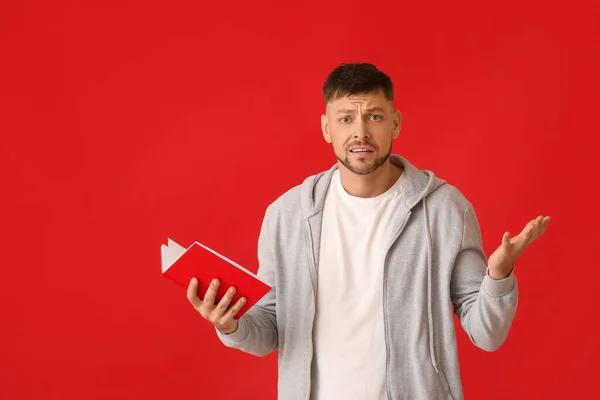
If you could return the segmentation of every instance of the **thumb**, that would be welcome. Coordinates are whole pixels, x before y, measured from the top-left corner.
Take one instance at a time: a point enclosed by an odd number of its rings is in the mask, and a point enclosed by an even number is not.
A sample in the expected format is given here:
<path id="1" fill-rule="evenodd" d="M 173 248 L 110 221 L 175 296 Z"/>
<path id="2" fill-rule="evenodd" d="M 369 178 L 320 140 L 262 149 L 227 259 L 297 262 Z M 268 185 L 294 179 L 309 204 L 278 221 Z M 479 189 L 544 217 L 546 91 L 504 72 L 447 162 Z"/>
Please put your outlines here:
<path id="1" fill-rule="evenodd" d="M 502 245 L 506 247 L 510 246 L 510 234 L 509 232 L 505 232 L 502 239 Z"/>

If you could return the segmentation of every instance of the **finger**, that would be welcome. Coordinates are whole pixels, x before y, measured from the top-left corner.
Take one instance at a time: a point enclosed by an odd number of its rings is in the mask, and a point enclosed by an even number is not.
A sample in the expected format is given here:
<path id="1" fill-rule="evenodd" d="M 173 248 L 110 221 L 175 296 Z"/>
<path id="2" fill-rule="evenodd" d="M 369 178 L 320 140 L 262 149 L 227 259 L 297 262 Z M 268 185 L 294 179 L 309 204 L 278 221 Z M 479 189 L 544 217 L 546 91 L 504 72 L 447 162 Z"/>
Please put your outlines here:
<path id="1" fill-rule="evenodd" d="M 539 216 L 529 222 L 523 230 L 523 234 L 525 238 L 527 243 L 530 243 L 535 240 L 540 236 L 541 221 L 543 220 L 543 217 Z"/>
<path id="2" fill-rule="evenodd" d="M 204 298 L 204 302 L 205 306 L 211 309 L 214 305 L 215 300 L 220 283 L 218 279 L 214 279 L 211 283 L 205 294 Z"/>
<path id="3" fill-rule="evenodd" d="M 533 220 L 533 225 L 531 231 L 531 239 L 533 240 L 537 239 L 540 235 L 541 231 L 541 227 L 542 217 L 539 216 Z"/>
<path id="4" fill-rule="evenodd" d="M 227 309 L 229 306 L 235 294 L 236 290 L 234 287 L 230 287 L 226 293 L 220 301 L 217 307 L 219 309 L 219 313 L 221 314 L 225 314 Z"/>
<path id="5" fill-rule="evenodd" d="M 541 234 L 543 230 L 545 222 L 544 216 L 538 216 L 535 221 L 535 229 L 537 236 L 541 236 Z"/>
<path id="6" fill-rule="evenodd" d="M 545 231 L 549 221 L 549 217 L 539 216 L 531 222 L 533 222 L 533 227 L 531 231 L 528 236 L 529 240 L 529 242 L 531 242 L 538 239 L 539 238 L 543 235 Z"/>
<path id="7" fill-rule="evenodd" d="M 535 228 L 536 222 L 537 219 L 532 219 L 534 220 L 529 221 L 526 225 L 521 232 L 521 234 L 525 237 L 526 237 L 531 234 L 532 230 Z"/>
<path id="8" fill-rule="evenodd" d="M 506 247 L 509 247 L 511 243 L 510 240 L 511 239 L 510 234 L 509 232 L 505 232 L 502 239 L 502 245 Z"/>
<path id="9" fill-rule="evenodd" d="M 544 219 L 543 223 L 542 234 L 545 232 L 550 222 L 551 218 L 550 216 L 546 216 Z"/>
<path id="10" fill-rule="evenodd" d="M 197 293 L 198 285 L 199 284 L 197 279 L 196 278 L 192 278 L 188 286 L 187 293 L 187 297 L 190 302 L 195 308 L 199 308 L 202 304 L 202 300 L 198 297 Z"/>
<path id="11" fill-rule="evenodd" d="M 233 319 L 241 309 L 244 305 L 246 302 L 246 298 L 242 297 L 231 307 L 225 316 L 226 319 Z"/>

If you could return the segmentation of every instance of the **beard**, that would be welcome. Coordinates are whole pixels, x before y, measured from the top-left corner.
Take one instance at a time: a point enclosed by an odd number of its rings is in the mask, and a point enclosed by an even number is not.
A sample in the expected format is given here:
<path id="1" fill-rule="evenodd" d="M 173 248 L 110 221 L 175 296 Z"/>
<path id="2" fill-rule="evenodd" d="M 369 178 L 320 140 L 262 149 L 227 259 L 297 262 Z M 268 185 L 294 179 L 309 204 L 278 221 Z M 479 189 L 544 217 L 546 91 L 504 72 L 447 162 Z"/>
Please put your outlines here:
<path id="1" fill-rule="evenodd" d="M 370 162 L 360 158 L 352 163 L 352 161 L 346 156 L 343 158 L 336 154 L 336 158 L 349 170 L 354 173 L 358 175 L 367 175 L 372 173 L 380 167 L 387 161 L 391 154 L 392 147 L 390 142 L 389 151 L 382 156 L 377 158 Z M 379 148 L 376 146 L 369 143 L 364 144 L 359 142 L 357 145 L 369 145 L 373 147 L 376 152 Z"/>

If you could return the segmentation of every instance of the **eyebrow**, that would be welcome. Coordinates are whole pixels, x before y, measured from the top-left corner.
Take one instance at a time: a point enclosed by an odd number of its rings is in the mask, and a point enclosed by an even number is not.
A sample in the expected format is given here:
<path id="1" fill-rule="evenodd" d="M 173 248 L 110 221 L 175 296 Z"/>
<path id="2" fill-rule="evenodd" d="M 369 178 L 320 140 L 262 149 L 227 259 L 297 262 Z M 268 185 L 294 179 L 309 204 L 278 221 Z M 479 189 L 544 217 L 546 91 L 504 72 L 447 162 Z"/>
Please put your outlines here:
<path id="1" fill-rule="evenodd" d="M 372 108 L 368 108 L 365 110 L 367 113 L 378 112 L 384 113 L 384 112 L 383 108 L 379 107 L 370 107 Z M 355 110 L 351 109 L 342 109 L 338 111 L 337 114 L 353 114 Z"/>

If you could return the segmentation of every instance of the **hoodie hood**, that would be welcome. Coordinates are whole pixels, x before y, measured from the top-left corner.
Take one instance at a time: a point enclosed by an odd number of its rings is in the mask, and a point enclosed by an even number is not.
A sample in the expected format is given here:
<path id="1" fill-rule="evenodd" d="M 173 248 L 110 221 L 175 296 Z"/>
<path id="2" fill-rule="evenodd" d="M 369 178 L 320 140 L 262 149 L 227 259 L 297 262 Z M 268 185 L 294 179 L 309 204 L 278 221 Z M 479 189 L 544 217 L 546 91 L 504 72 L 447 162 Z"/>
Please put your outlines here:
<path id="1" fill-rule="evenodd" d="M 439 373 L 434 348 L 434 333 L 432 305 L 432 292 L 431 288 L 432 276 L 432 241 L 427 204 L 427 196 L 448 182 L 439 178 L 431 171 L 418 169 L 405 158 L 393 153 L 390 157 L 390 163 L 403 168 L 403 177 L 404 183 L 401 198 L 402 203 L 409 215 L 418 204 L 422 203 L 423 211 L 423 221 L 427 244 L 427 305 L 429 345 L 431 362 L 435 370 Z M 307 178 L 301 188 L 301 201 L 302 213 L 305 220 L 317 214 L 323 209 L 326 194 L 334 172 L 339 168 L 337 163 L 328 170 Z"/>
<path id="2" fill-rule="evenodd" d="M 446 181 L 439 178 L 432 171 L 424 170 L 420 170 L 413 165 L 405 158 L 395 154 L 391 154 L 390 159 L 391 163 L 404 169 L 403 175 L 404 183 L 402 198 L 402 202 L 407 209 L 411 210 L 427 196 L 434 191 L 446 183 Z M 339 168 L 337 163 L 328 170 L 312 176 L 306 179 L 302 185 L 301 204 L 304 218 L 310 217 L 323 209 L 326 194 L 334 172 Z"/>

